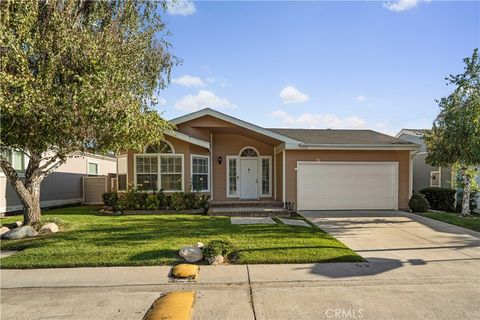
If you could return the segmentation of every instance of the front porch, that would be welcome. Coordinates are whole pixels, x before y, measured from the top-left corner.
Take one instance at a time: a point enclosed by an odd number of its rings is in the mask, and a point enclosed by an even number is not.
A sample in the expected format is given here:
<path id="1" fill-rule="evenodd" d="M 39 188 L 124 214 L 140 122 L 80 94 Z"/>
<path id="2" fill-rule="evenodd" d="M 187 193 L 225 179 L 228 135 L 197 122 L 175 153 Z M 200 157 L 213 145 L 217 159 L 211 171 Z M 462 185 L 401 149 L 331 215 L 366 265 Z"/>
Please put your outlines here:
<path id="1" fill-rule="evenodd" d="M 208 216 L 232 216 L 255 217 L 285 217 L 290 216 L 291 212 L 283 206 L 282 201 L 270 200 L 210 200 L 209 205 Z"/>

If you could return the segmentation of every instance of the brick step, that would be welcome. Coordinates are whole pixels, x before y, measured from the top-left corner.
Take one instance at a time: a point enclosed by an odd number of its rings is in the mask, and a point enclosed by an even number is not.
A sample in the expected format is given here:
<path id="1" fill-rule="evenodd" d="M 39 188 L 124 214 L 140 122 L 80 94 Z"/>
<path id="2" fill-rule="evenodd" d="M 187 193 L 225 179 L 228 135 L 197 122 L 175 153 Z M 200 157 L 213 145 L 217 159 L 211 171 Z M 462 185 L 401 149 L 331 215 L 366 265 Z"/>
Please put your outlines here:
<path id="1" fill-rule="evenodd" d="M 283 207 L 283 203 L 281 201 L 269 200 L 222 200 L 216 201 L 213 200 L 209 201 L 209 207 L 211 208 L 215 208 L 220 207 L 222 208 L 233 207 Z"/>
<path id="2" fill-rule="evenodd" d="M 208 210 L 208 215 L 213 216 L 232 216 L 255 217 L 281 217 L 290 216 L 290 212 L 286 209 L 282 207 L 213 207 Z"/>

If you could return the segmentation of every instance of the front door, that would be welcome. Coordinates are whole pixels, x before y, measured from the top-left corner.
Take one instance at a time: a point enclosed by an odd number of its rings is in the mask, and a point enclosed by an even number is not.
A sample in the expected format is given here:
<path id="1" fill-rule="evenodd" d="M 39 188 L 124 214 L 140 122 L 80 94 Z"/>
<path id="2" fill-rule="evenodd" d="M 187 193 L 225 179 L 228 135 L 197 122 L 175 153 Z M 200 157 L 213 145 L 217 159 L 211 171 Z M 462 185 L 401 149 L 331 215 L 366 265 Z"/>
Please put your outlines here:
<path id="1" fill-rule="evenodd" d="M 245 199 L 257 199 L 258 195 L 257 191 L 258 189 L 257 185 L 258 181 L 257 171 L 258 165 L 258 159 L 240 159 L 240 198 Z"/>

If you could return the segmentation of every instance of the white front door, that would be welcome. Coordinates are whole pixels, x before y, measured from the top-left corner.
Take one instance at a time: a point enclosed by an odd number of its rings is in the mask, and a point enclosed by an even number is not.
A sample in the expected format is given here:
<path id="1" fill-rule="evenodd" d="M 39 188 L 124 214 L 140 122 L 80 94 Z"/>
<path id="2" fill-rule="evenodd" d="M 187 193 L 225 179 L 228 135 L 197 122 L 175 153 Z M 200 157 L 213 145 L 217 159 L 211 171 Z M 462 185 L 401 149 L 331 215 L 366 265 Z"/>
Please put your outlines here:
<path id="1" fill-rule="evenodd" d="M 257 188 L 258 178 L 257 172 L 258 164 L 258 159 L 240 159 L 240 198 L 245 199 L 258 199 L 258 186 Z"/>

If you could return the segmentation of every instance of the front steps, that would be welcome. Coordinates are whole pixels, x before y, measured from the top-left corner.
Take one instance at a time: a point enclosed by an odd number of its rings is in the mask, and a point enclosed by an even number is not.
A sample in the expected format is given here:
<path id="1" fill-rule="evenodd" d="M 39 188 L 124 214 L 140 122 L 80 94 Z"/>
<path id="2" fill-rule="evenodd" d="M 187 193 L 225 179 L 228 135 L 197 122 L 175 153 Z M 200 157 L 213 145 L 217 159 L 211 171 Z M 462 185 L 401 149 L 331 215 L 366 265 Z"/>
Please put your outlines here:
<path id="1" fill-rule="evenodd" d="M 246 201 L 236 200 L 231 201 L 210 201 L 209 206 L 208 215 L 213 216 L 231 216 L 254 217 L 283 217 L 290 216 L 290 212 L 283 207 L 283 203 L 279 201 L 269 200 L 250 200 Z"/>

